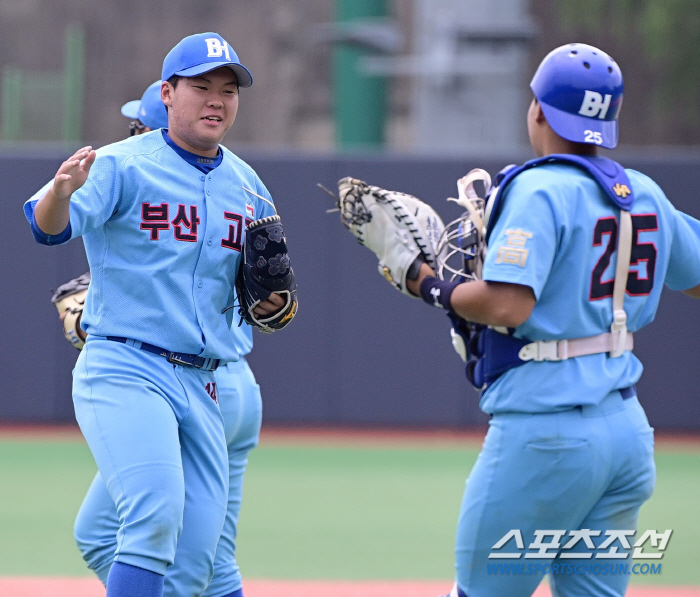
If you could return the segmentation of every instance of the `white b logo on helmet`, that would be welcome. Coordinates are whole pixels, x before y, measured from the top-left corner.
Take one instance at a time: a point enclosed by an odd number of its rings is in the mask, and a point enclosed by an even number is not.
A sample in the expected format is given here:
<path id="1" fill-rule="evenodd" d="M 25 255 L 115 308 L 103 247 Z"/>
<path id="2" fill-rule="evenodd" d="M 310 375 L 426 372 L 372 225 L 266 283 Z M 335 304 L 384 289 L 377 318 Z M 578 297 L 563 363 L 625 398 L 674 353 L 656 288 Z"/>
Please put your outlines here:
<path id="1" fill-rule="evenodd" d="M 583 102 L 579 111 L 579 114 L 587 117 L 593 118 L 597 117 L 602 120 L 606 115 L 609 108 L 612 96 L 608 93 L 604 97 L 599 93 L 594 91 L 586 90 Z"/>
<path id="2" fill-rule="evenodd" d="M 227 60 L 231 61 L 228 44 L 225 42 L 222 43 L 218 38 L 206 38 L 205 41 L 207 45 L 208 52 L 207 57 L 213 57 L 215 58 L 220 57 L 225 54 Z"/>

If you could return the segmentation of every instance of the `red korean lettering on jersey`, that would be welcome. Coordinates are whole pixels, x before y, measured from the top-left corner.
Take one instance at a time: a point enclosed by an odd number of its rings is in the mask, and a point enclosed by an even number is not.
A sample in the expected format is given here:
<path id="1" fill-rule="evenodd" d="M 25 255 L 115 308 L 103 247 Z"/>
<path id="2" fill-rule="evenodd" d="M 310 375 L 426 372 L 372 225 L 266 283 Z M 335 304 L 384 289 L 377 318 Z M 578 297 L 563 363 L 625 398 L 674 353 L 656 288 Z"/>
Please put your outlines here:
<path id="1" fill-rule="evenodd" d="M 140 225 L 141 230 L 150 230 L 150 240 L 159 240 L 159 232 L 170 229 L 169 214 L 169 205 L 165 203 L 158 205 L 153 205 L 149 203 L 142 203 L 142 221 Z"/>
<path id="2" fill-rule="evenodd" d="M 179 204 L 176 217 L 172 221 L 174 232 L 174 236 L 176 240 L 187 242 L 197 242 L 197 229 L 200 219 L 197 215 L 197 205 L 189 206 L 189 219 L 187 215 L 187 208 L 184 204 Z M 188 233 L 183 232 L 183 227 L 189 229 Z"/>
<path id="3" fill-rule="evenodd" d="M 212 383 L 207 383 L 205 386 L 205 390 L 214 401 L 214 402 L 218 404 L 218 398 L 217 393 L 216 382 L 210 382 Z"/>
<path id="4" fill-rule="evenodd" d="M 197 214 L 197 205 L 188 206 L 179 204 L 176 214 L 172 222 L 169 219 L 169 204 L 165 203 L 158 205 L 153 205 L 149 203 L 142 203 L 142 221 L 139 228 L 150 231 L 150 240 L 160 240 L 160 232 L 169 230 L 172 223 L 174 233 L 174 238 L 179 241 L 186 242 L 197 242 L 198 238 L 197 233 L 198 226 L 201 221 Z"/>
<path id="5" fill-rule="evenodd" d="M 229 226 L 227 237 L 221 240 L 221 246 L 227 248 L 240 252 L 242 249 L 242 235 L 243 231 L 254 219 L 232 212 L 224 212 L 224 219 L 232 222 Z M 251 208 L 251 206 L 247 206 L 247 213 L 250 214 L 254 213 Z"/>

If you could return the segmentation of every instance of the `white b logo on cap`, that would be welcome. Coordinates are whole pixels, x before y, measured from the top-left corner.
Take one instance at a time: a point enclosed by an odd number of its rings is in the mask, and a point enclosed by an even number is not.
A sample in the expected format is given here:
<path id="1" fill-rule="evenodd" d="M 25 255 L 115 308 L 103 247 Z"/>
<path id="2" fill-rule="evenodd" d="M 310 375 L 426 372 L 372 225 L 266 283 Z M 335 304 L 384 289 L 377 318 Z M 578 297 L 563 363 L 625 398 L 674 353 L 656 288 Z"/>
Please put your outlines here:
<path id="1" fill-rule="evenodd" d="M 228 45 L 226 42 L 222 42 L 217 38 L 206 38 L 205 41 L 207 45 L 208 52 L 207 57 L 220 57 L 225 54 L 227 60 L 231 62 Z"/>
<path id="2" fill-rule="evenodd" d="M 606 94 L 604 98 L 600 93 L 594 91 L 586 90 L 583 102 L 578 114 L 592 118 L 598 116 L 599 119 L 604 119 L 609 108 L 612 96 L 610 94 Z"/>

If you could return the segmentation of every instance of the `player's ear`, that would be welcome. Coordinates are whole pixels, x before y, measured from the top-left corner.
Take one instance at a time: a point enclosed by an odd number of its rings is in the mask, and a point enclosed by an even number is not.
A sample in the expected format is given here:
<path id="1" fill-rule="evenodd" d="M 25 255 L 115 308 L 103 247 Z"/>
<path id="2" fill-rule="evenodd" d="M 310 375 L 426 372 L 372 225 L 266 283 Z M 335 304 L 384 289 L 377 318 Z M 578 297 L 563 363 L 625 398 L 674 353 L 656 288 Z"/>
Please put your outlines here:
<path id="1" fill-rule="evenodd" d="M 161 85 L 161 99 L 163 103 L 164 103 L 166 107 L 172 107 L 172 94 L 175 88 L 167 81 L 163 81 Z"/>
<path id="2" fill-rule="evenodd" d="M 546 118 L 539 103 L 535 97 L 535 119 L 537 123 L 541 123 L 546 121 Z"/>

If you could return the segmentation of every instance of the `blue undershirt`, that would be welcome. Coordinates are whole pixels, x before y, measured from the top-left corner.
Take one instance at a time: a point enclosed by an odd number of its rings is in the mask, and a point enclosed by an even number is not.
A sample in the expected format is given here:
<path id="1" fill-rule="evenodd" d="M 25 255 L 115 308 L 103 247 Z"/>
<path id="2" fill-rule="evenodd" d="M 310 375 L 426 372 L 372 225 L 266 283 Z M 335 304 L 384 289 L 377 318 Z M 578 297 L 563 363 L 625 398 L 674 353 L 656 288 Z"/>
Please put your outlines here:
<path id="1" fill-rule="evenodd" d="M 220 165 L 223 159 L 223 153 L 219 147 L 217 155 L 215 158 L 211 158 L 195 154 L 184 149 L 179 146 L 170 138 L 166 129 L 161 129 L 162 134 L 165 141 L 181 158 L 202 172 L 207 174 Z"/>

